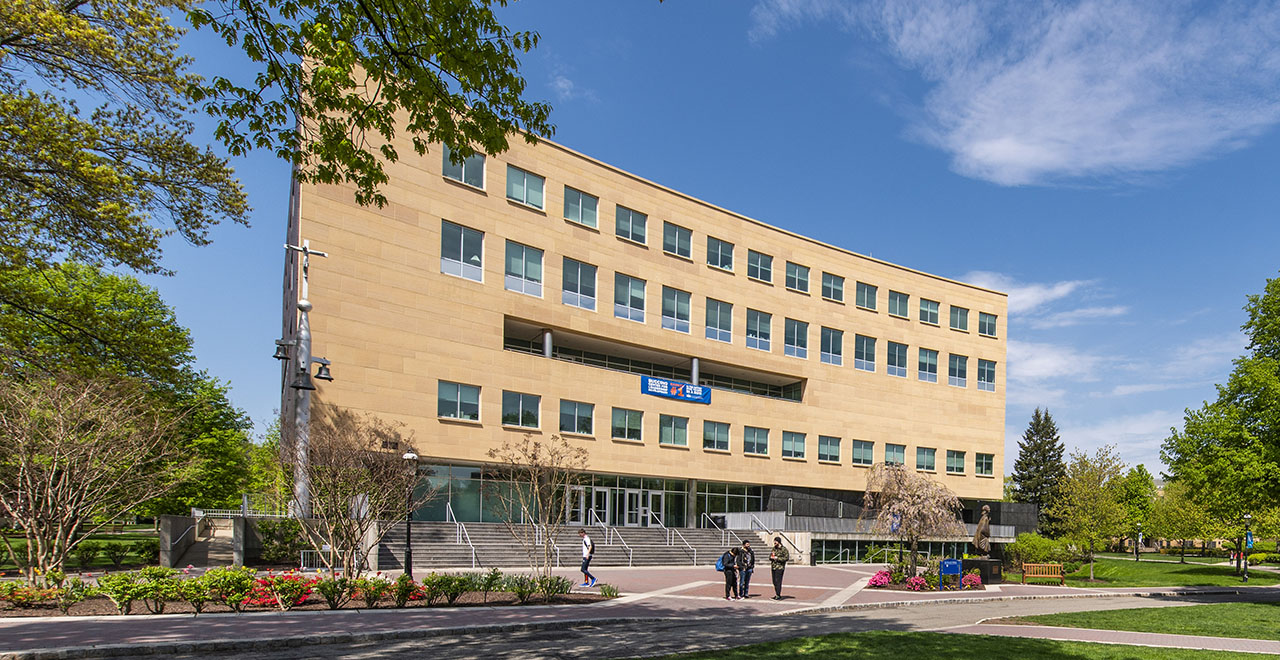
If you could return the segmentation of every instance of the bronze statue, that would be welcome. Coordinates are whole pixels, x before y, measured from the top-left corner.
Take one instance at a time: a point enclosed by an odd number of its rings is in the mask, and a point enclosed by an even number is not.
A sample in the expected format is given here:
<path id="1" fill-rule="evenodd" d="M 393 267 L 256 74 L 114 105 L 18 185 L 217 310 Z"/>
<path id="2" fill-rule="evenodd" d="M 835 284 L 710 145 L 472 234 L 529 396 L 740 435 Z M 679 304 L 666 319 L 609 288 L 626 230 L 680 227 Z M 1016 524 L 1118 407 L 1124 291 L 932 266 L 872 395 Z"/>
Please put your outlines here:
<path id="1" fill-rule="evenodd" d="M 990 509 L 989 505 L 983 505 L 981 511 L 981 516 L 976 528 L 975 534 L 972 543 L 977 549 L 979 555 L 983 558 L 987 558 L 990 553 L 990 524 L 989 519 Z"/>

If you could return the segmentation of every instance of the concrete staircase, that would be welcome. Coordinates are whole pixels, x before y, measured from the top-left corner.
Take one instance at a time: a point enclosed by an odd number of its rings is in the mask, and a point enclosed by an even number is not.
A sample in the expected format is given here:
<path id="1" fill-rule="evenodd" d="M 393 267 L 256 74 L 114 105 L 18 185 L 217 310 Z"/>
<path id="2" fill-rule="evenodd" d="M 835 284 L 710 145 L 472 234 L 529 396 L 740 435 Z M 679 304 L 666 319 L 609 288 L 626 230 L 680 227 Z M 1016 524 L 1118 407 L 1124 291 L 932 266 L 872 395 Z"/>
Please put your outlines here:
<path id="1" fill-rule="evenodd" d="M 206 519 L 204 525 L 209 525 L 203 530 L 204 534 L 193 543 L 176 563 L 177 567 L 191 565 L 201 568 L 206 568 L 232 565 L 234 560 L 233 533 L 230 520 Z"/>

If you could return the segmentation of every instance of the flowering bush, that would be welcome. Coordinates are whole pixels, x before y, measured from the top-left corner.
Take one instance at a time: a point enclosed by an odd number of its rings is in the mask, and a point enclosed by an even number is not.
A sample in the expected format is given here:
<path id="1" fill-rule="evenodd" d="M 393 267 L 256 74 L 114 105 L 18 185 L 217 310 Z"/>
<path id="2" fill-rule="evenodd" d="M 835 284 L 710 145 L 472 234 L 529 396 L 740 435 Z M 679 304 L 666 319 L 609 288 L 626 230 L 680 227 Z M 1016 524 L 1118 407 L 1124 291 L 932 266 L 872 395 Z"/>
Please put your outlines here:
<path id="1" fill-rule="evenodd" d="M 423 598 L 423 589 L 407 574 L 401 574 L 394 583 L 391 589 L 392 597 L 396 607 L 403 608 L 412 600 L 419 600 Z"/>
<path id="2" fill-rule="evenodd" d="M 387 596 L 391 589 L 392 583 L 379 573 L 372 577 L 361 577 L 354 580 L 354 596 L 363 600 L 367 608 L 371 609 L 375 607 L 380 600 Z"/>
<path id="3" fill-rule="evenodd" d="M 321 577 L 314 586 L 314 590 L 321 594 L 329 608 L 333 610 L 341 608 L 352 598 L 353 586 L 350 580 L 336 572 L 329 577 Z"/>
<path id="4" fill-rule="evenodd" d="M 910 590 L 915 591 L 920 591 L 926 589 L 928 585 L 925 578 L 918 576 L 914 576 L 907 579 L 905 582 L 906 587 Z"/>
<path id="5" fill-rule="evenodd" d="M 245 603 L 258 606 L 277 607 L 286 612 L 307 600 L 317 579 L 308 579 L 302 575 L 292 571 L 280 574 L 269 573 L 264 577 L 257 579 Z"/>
<path id="6" fill-rule="evenodd" d="M 55 598 L 57 593 L 55 589 L 43 589 L 28 585 L 23 581 L 0 583 L 0 601 L 7 601 L 17 608 L 30 608 Z"/>
<path id="7" fill-rule="evenodd" d="M 973 590 L 981 588 L 982 584 L 980 575 L 975 571 L 963 576 L 961 582 L 963 590 Z"/>
<path id="8" fill-rule="evenodd" d="M 871 577 L 868 583 L 868 586 L 874 588 L 879 588 L 887 586 L 891 583 L 891 573 L 887 570 L 880 570 Z"/>
<path id="9" fill-rule="evenodd" d="M 255 575 L 256 571 L 246 567 L 239 567 L 229 566 L 210 569 L 203 575 L 214 598 L 236 612 L 241 612 L 256 584 Z"/>

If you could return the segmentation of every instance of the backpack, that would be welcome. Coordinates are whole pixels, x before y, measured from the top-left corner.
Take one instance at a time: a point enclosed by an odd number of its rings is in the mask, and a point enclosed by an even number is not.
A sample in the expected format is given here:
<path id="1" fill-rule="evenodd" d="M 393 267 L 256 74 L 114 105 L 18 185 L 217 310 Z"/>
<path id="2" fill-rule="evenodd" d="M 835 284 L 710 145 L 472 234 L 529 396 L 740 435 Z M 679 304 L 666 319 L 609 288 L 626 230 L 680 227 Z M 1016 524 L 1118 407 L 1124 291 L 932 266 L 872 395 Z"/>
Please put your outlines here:
<path id="1" fill-rule="evenodd" d="M 725 569 L 725 560 L 724 555 L 721 555 L 717 561 L 715 565 L 715 570 L 722 573 Z"/>

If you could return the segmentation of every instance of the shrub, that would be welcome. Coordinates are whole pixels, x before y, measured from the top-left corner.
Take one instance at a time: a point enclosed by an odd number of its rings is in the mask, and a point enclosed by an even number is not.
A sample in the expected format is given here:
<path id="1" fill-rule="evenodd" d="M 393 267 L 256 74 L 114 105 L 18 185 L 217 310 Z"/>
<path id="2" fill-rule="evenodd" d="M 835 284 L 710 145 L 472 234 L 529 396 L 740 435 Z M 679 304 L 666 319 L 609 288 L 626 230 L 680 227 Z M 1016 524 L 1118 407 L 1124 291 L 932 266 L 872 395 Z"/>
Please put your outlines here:
<path id="1" fill-rule="evenodd" d="M 391 588 L 391 582 L 379 574 L 372 577 L 365 577 L 357 578 L 354 582 L 355 597 L 362 599 L 368 609 L 375 608 L 378 602 L 387 596 Z"/>
<path id="2" fill-rule="evenodd" d="M 0 582 L 0 600 L 7 601 L 17 608 L 32 608 L 56 597 L 56 590 L 40 588 L 27 584 L 21 581 Z"/>
<path id="3" fill-rule="evenodd" d="M 286 573 L 276 574 L 269 573 L 264 577 L 258 578 L 249 600 L 249 604 L 264 606 L 275 606 L 284 611 L 289 611 L 294 607 L 305 602 L 310 593 L 315 580 L 307 579 L 304 575 L 291 571 Z"/>
<path id="4" fill-rule="evenodd" d="M 620 597 L 620 592 L 618 588 L 608 584 L 602 583 L 598 585 L 600 594 L 604 597 L 611 599 Z"/>
<path id="5" fill-rule="evenodd" d="M 316 592 L 320 593 L 331 610 L 335 610 L 340 608 L 350 601 L 352 594 L 352 585 L 349 579 L 335 574 L 328 577 L 321 577 L 313 587 Z"/>
<path id="6" fill-rule="evenodd" d="M 150 612 L 159 614 L 164 612 L 167 601 L 179 599 L 181 595 L 178 588 L 176 577 L 178 571 L 165 567 L 154 566 L 141 569 L 136 573 L 139 583 L 139 597 Z"/>
<path id="7" fill-rule="evenodd" d="M 569 593 L 573 586 L 573 582 L 565 577 L 552 575 L 545 575 L 538 578 L 538 591 L 543 597 L 544 601 L 550 602 L 555 596 Z"/>
<path id="8" fill-rule="evenodd" d="M 900 584 L 904 582 L 907 576 L 908 567 L 902 564 L 895 564 L 889 569 L 891 583 L 896 584 Z"/>
<path id="9" fill-rule="evenodd" d="M 59 608 L 63 614 L 67 614 L 70 608 L 77 603 L 81 602 L 93 594 L 93 588 L 79 577 L 75 577 L 59 584 L 55 591 L 55 597 Z"/>
<path id="10" fill-rule="evenodd" d="M 1020 568 L 1023 563 L 1060 563 L 1065 565 L 1071 562 L 1075 562 L 1078 568 L 1080 557 L 1070 548 L 1066 542 L 1047 538 L 1035 533 L 1024 533 L 1018 535 L 1015 542 L 1006 547 L 1006 553 L 1015 567 Z"/>
<path id="11" fill-rule="evenodd" d="M 448 604 L 453 605 L 459 597 L 471 590 L 471 580 L 469 575 L 452 575 L 450 576 L 443 576 L 442 585 L 442 592 Z"/>
<path id="12" fill-rule="evenodd" d="M 887 570 L 880 570 L 871 577 L 868 582 L 868 587 L 875 588 L 881 588 L 891 584 L 891 572 Z"/>
<path id="13" fill-rule="evenodd" d="M 301 551 L 307 547 L 301 526 L 297 520 L 292 518 L 283 518 L 279 519 L 258 519 L 256 523 L 258 533 L 262 543 L 261 558 L 263 562 L 274 564 L 284 564 L 296 562 L 299 558 Z"/>
<path id="14" fill-rule="evenodd" d="M 237 613 L 242 612 L 256 584 L 255 577 L 256 571 L 246 567 L 219 567 L 209 570 L 204 576 L 208 583 L 209 588 L 214 598 Z"/>
<path id="15" fill-rule="evenodd" d="M 82 570 L 90 568 L 93 564 L 102 550 L 103 544 L 99 542 L 85 541 L 78 544 L 73 550 L 73 554 L 76 563 Z"/>
<path id="16" fill-rule="evenodd" d="M 196 614 L 202 614 L 207 603 L 215 600 L 214 594 L 210 588 L 208 579 L 204 575 L 177 580 L 177 595 L 192 607 Z"/>
<path id="17" fill-rule="evenodd" d="M 483 600 L 487 604 L 487 598 L 490 592 L 499 588 L 502 583 L 502 572 L 497 568 L 491 568 L 488 572 L 484 573 L 477 581 L 478 589 L 483 592 Z"/>
<path id="18" fill-rule="evenodd" d="M 533 594 L 537 592 L 538 585 L 536 579 L 527 575 L 512 575 L 507 578 L 505 585 L 505 589 L 514 594 L 520 604 L 525 604 Z"/>
<path id="19" fill-rule="evenodd" d="M 422 588 L 407 574 L 401 574 L 396 580 L 391 588 L 391 592 L 393 601 L 398 608 L 406 607 L 409 602 L 413 600 L 418 600 L 422 598 Z"/>
<path id="20" fill-rule="evenodd" d="M 439 599 L 443 593 L 445 584 L 450 577 L 446 575 L 441 575 L 434 572 L 423 578 L 420 586 L 422 593 L 422 597 L 428 606 L 432 605 L 435 601 Z"/>
<path id="21" fill-rule="evenodd" d="M 916 576 L 912 576 L 906 580 L 905 584 L 908 589 L 914 591 L 921 591 L 927 587 L 927 582 L 924 577 Z"/>
<path id="22" fill-rule="evenodd" d="M 126 615 L 130 613 L 133 602 L 144 597 L 145 589 L 137 574 L 130 572 L 123 572 L 111 574 L 104 574 L 98 578 L 96 592 L 108 598 L 116 607 L 119 614 Z"/>
<path id="23" fill-rule="evenodd" d="M 1255 553 L 1247 555 L 1247 560 L 1250 565 L 1254 565 L 1263 563 L 1268 560 L 1268 553 Z"/>
<path id="24" fill-rule="evenodd" d="M 131 552 L 139 557 L 143 564 L 151 564 L 159 561 L 159 538 L 145 538 L 133 542 L 127 545 Z"/>
<path id="25" fill-rule="evenodd" d="M 981 588 L 982 584 L 980 574 L 977 569 L 973 569 L 962 577 L 961 582 L 962 589 L 967 590 L 973 590 Z"/>
<path id="26" fill-rule="evenodd" d="M 110 542 L 108 543 L 103 543 L 102 552 L 112 564 L 114 568 L 119 569 L 130 554 L 130 544 L 119 542 Z"/>

